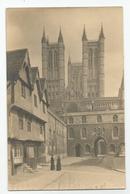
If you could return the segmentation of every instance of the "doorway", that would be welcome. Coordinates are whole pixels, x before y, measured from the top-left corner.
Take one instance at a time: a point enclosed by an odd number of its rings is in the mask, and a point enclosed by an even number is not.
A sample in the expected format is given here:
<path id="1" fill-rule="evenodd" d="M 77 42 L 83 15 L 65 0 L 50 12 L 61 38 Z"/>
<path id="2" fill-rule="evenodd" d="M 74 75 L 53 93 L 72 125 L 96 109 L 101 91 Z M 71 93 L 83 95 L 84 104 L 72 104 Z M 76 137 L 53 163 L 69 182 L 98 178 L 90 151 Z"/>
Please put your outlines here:
<path id="1" fill-rule="evenodd" d="M 95 155 L 97 156 L 101 156 L 106 154 L 106 143 L 104 139 L 102 138 L 100 138 L 96 140 L 95 143 Z"/>
<path id="2" fill-rule="evenodd" d="M 81 155 L 81 145 L 79 144 L 78 143 L 75 147 L 75 149 L 76 157 L 80 157 Z"/>

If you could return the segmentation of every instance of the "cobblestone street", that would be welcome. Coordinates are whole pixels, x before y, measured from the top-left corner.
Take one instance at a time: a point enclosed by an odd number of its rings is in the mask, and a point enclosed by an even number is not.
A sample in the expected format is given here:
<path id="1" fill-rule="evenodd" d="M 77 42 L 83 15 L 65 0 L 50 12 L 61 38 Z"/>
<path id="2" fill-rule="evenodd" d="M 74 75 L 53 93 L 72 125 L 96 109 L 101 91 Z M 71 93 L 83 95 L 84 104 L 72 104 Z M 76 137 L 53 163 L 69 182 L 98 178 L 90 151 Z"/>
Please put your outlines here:
<path id="1" fill-rule="evenodd" d="M 63 166 L 61 171 L 51 171 L 49 170 L 49 166 L 46 166 L 39 170 L 33 174 L 29 174 L 16 178 L 11 179 L 10 182 L 9 186 L 9 190 L 48 190 L 55 189 L 53 190 L 61 189 L 59 190 L 66 189 L 107 189 L 109 188 L 114 189 L 121 188 L 121 189 L 125 188 L 125 174 L 126 173 L 113 170 L 111 170 L 98 166 L 94 166 L 82 165 L 80 164 L 85 163 L 85 159 L 81 159 L 79 162 Z"/>

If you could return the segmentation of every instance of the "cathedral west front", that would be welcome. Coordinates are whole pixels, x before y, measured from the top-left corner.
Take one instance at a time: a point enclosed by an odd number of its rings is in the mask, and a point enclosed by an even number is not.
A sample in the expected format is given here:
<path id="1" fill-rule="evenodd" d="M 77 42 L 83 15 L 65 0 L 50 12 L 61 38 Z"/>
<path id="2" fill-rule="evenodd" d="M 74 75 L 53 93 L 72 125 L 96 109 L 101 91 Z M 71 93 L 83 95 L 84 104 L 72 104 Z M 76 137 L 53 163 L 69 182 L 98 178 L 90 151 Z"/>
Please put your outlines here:
<path id="1" fill-rule="evenodd" d="M 105 78 L 104 67 L 104 54 L 105 52 L 104 47 L 105 41 L 105 37 L 102 24 L 97 40 L 89 40 L 84 25 L 83 33 L 81 37 L 82 45 L 82 61 L 73 63 L 73 62 L 70 56 L 68 56 L 68 63 L 65 62 L 65 45 L 63 35 L 61 29 L 60 29 L 57 41 L 53 43 L 48 40 L 44 30 L 42 38 L 42 61 L 43 77 L 45 77 L 47 81 L 48 97 L 51 109 L 63 119 L 67 126 L 67 148 L 69 156 L 84 156 L 90 154 L 98 155 L 111 154 L 120 155 L 118 154 L 124 153 L 124 99 L 123 95 L 124 91 L 123 77 L 121 82 L 121 86 L 119 89 L 118 96 L 114 97 L 105 97 L 104 92 L 104 82 Z M 65 88 L 65 66 L 68 65 L 68 84 Z"/>

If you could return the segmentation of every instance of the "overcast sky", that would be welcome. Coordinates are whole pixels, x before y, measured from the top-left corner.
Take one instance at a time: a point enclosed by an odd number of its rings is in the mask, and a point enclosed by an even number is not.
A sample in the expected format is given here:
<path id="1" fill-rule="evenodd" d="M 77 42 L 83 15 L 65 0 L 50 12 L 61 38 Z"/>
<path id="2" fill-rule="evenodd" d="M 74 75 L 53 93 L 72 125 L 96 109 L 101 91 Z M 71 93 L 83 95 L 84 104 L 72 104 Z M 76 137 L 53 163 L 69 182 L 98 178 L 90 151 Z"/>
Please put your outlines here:
<path id="1" fill-rule="evenodd" d="M 38 66 L 41 70 L 41 39 L 43 31 L 44 26 L 50 42 L 57 42 L 60 26 L 61 26 L 63 36 L 65 45 L 65 63 L 67 66 L 69 52 L 70 54 L 72 62 L 82 62 L 82 42 L 81 40 L 82 36 L 84 23 L 86 28 L 86 33 L 89 40 L 94 40 L 98 39 L 99 34 L 101 26 L 101 22 L 103 24 L 105 39 L 105 96 L 115 96 L 118 94 L 118 90 L 120 86 L 123 72 L 123 17 L 122 8 L 108 8 L 43 8 L 29 9 L 31 8 L 17 9 L 7 9 L 7 50 L 11 50 L 24 48 L 28 48 L 31 62 L 32 66 Z"/>

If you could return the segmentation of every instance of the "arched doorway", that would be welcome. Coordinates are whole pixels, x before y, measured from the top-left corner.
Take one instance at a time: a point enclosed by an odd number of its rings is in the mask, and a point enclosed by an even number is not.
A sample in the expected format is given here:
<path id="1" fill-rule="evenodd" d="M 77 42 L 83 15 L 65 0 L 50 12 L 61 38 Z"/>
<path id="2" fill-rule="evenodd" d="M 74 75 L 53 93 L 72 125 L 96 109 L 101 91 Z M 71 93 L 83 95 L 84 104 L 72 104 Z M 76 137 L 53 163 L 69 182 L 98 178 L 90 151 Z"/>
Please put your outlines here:
<path id="1" fill-rule="evenodd" d="M 80 157 L 81 155 L 81 145 L 80 144 L 76 144 L 75 149 L 75 151 L 76 157 Z"/>
<path id="2" fill-rule="evenodd" d="M 105 138 L 100 137 L 96 139 L 95 141 L 94 148 L 96 157 L 97 156 L 101 156 L 106 154 L 106 143 L 104 139 Z"/>

